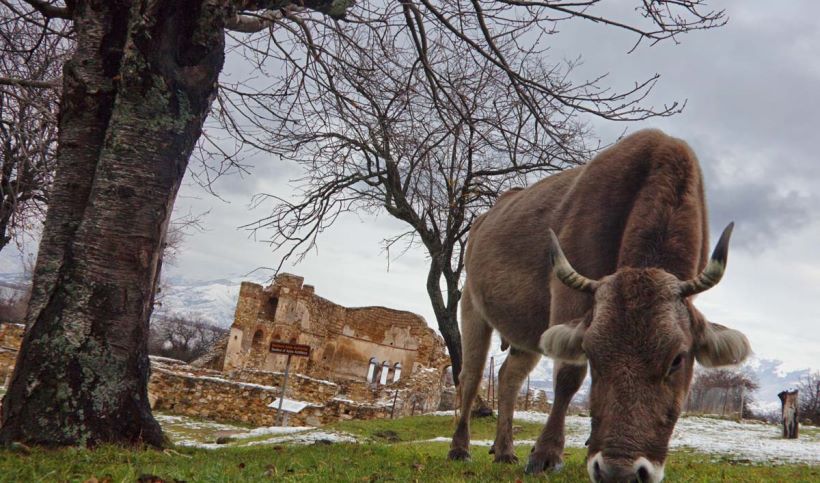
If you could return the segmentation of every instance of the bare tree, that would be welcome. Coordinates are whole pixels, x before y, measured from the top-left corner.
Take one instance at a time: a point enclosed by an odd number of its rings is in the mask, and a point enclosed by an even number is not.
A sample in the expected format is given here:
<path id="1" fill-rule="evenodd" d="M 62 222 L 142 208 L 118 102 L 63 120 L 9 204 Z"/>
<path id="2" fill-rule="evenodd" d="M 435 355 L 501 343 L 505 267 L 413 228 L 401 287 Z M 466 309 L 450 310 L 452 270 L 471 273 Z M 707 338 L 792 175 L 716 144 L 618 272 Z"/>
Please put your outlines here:
<path id="1" fill-rule="evenodd" d="M 638 33 L 638 39 L 659 40 L 687 30 L 721 23 L 721 13 L 698 14 L 689 21 L 671 11 L 681 4 L 666 2 L 643 5 L 657 30 L 645 30 L 590 14 L 587 8 L 596 2 L 565 4 L 557 2 L 402 2 L 393 3 L 363 2 L 349 13 L 347 23 L 334 23 L 321 18 L 300 19 L 272 44 L 263 36 L 242 44 L 248 57 L 261 64 L 263 58 L 275 57 L 284 70 L 266 75 L 264 85 L 223 83 L 218 103 L 219 121 L 237 139 L 300 164 L 306 175 L 296 180 L 298 195 L 291 199 L 263 193 L 254 199 L 255 205 L 271 202 L 275 205 L 270 215 L 245 227 L 252 230 L 269 229 L 269 242 L 284 254 L 276 271 L 290 256 L 302 257 L 314 247 L 318 237 L 342 213 L 352 211 L 375 213 L 382 210 L 405 223 L 408 230 L 384 241 L 389 255 L 419 243 L 430 257 L 426 287 L 438 325 L 448 348 L 457 382 L 461 366 L 461 346 L 457 315 L 467 233 L 479 214 L 491 206 L 504 191 L 525 184 L 530 175 L 552 173 L 583 162 L 593 151 L 582 142 L 587 133 L 580 115 L 592 115 L 613 120 L 635 120 L 678 113 L 682 106 L 675 103 L 657 110 L 641 105 L 658 77 L 651 77 L 626 92 L 613 92 L 600 82 L 603 78 L 577 83 L 570 81 L 575 62 L 547 63 L 546 40 L 563 20 L 595 20 Z M 686 2 L 684 13 L 697 14 L 697 2 Z"/>
<path id="2" fill-rule="evenodd" d="M 815 425 L 820 425 L 820 372 L 815 371 L 803 376 L 797 386 L 799 397 L 798 407 L 802 422 L 809 422 Z"/>
<path id="3" fill-rule="evenodd" d="M 737 410 L 742 414 L 751 414 L 750 405 L 754 402 L 753 393 L 760 387 L 754 376 L 740 371 L 725 369 L 707 369 L 698 371 L 690 389 L 687 411 L 702 412 L 720 412 L 724 414 L 727 409 L 733 411 Z"/>
<path id="4" fill-rule="evenodd" d="M 163 306 L 165 296 L 170 289 L 170 285 L 167 281 L 163 269 L 167 265 L 174 265 L 177 257 L 181 250 L 186 239 L 194 233 L 204 231 L 203 219 L 208 215 L 207 211 L 199 214 L 189 213 L 172 219 L 169 223 L 162 249 L 161 258 L 157 269 L 159 273 L 159 280 L 154 295 L 152 316 L 151 321 L 159 317 L 163 318 L 169 315 Z"/>
<path id="5" fill-rule="evenodd" d="M 231 53 L 240 40 L 257 68 L 274 65 L 285 87 L 283 102 L 289 104 L 338 56 L 322 40 L 343 27 L 338 21 L 350 10 L 348 26 L 363 28 L 376 41 L 398 24 L 411 44 L 431 90 L 447 75 L 431 61 L 434 53 L 455 43 L 469 45 L 472 59 L 483 59 L 506 75 L 521 104 L 537 117 L 549 100 L 580 112 L 594 112 L 616 120 L 677 111 L 679 105 L 657 112 L 638 106 L 653 78 L 627 93 L 612 95 L 602 88 L 581 88 L 564 97 L 552 97 L 553 84 L 530 73 L 522 62 L 535 53 L 539 33 L 547 34 L 557 18 L 576 18 L 631 30 L 642 40 L 655 41 L 694 29 L 720 25 L 723 12 L 702 12 L 701 0 L 638 2 L 638 25 L 648 25 L 647 30 L 590 13 L 596 2 L 386 2 L 382 4 L 341 0 L 121 0 L 101 2 L 82 0 L 0 0 L 13 14 L 8 21 L 32 23 L 51 33 L 55 23 L 66 21 L 74 47 L 62 70 L 57 160 L 26 319 L 27 327 L 11 385 L 4 399 L 0 419 L 0 444 L 16 441 L 48 445 L 93 445 L 109 442 L 163 445 L 162 433 L 147 404 L 148 361 L 146 341 L 163 244 L 176 194 L 217 92 L 217 77 L 223 68 L 228 30 L 239 32 L 230 41 Z M 267 147 L 257 135 L 274 114 L 259 107 L 230 122 L 222 109 L 216 114 L 242 136 L 241 145 Z M 38 79 L 16 79 L 16 85 L 47 86 Z M 500 45 L 512 44 L 520 54 L 506 57 Z M 289 112 L 284 118 L 299 122 L 299 113 Z M 342 39 L 338 48 L 360 48 Z M 212 142 L 217 154 L 224 147 Z M 536 26 L 525 36 L 525 26 Z M 227 151 L 224 162 L 233 163 Z"/>
<path id="6" fill-rule="evenodd" d="M 186 362 L 190 362 L 205 354 L 216 342 L 226 334 L 227 330 L 200 320 L 193 320 L 180 315 L 173 315 L 152 321 L 149 342 L 149 354 L 178 359 Z"/>
<path id="7" fill-rule="evenodd" d="M 50 26 L 29 22 L 15 21 L 14 8 L 4 3 L 0 7 L 0 250 L 24 233 L 34 231 L 45 216 L 48 194 L 55 168 L 57 137 L 57 114 L 60 91 L 60 71 L 68 53 L 67 29 L 64 22 Z"/>

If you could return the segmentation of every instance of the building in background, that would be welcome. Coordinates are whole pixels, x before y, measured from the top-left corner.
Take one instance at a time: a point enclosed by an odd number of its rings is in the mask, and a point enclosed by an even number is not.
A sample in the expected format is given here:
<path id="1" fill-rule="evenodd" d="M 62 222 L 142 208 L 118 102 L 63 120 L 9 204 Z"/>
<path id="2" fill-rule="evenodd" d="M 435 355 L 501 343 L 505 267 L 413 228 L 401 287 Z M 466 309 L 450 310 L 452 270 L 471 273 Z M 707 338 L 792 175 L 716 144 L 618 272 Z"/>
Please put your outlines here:
<path id="1" fill-rule="evenodd" d="M 223 370 L 253 369 L 268 371 L 284 371 L 287 356 L 270 353 L 269 348 L 272 342 L 304 344 L 311 347 L 310 358 L 293 358 L 290 371 L 308 376 L 337 382 L 352 381 L 387 384 L 405 377 L 411 377 L 422 368 L 434 368 L 443 375 L 448 363 L 443 340 L 418 314 L 381 307 L 347 308 L 327 300 L 315 294 L 313 285 L 303 285 L 303 278 L 289 274 L 279 274 L 272 285 L 265 288 L 255 283 L 243 282 L 241 288 L 225 354 Z"/>

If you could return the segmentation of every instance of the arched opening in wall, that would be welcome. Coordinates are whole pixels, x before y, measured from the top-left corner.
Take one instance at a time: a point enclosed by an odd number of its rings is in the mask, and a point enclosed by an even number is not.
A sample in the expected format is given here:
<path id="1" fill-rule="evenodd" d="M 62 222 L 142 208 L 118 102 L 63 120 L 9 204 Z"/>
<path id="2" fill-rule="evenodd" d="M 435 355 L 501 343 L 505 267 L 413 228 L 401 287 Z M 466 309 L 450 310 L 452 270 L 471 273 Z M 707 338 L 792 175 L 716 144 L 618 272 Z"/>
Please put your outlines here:
<path id="1" fill-rule="evenodd" d="M 366 382 L 371 383 L 375 382 L 376 372 L 376 368 L 378 363 L 375 357 L 371 357 L 369 361 L 368 370 L 366 377 Z"/>
<path id="2" fill-rule="evenodd" d="M 278 297 L 272 295 L 267 302 L 264 307 L 265 318 L 269 320 L 275 320 L 276 311 L 278 307 Z"/>
<path id="3" fill-rule="evenodd" d="M 255 350 L 261 348 L 263 341 L 264 337 L 264 333 L 262 329 L 258 329 L 254 334 L 252 341 L 252 348 Z"/>
<path id="4" fill-rule="evenodd" d="M 388 361 L 383 361 L 382 363 L 380 376 L 379 377 L 379 385 L 386 385 L 388 380 L 388 374 L 391 366 L 390 365 Z"/>
<path id="5" fill-rule="evenodd" d="M 393 377 L 392 381 L 395 382 L 393 383 L 398 382 L 401 376 L 401 371 L 402 367 L 400 362 L 397 362 L 393 367 Z"/>

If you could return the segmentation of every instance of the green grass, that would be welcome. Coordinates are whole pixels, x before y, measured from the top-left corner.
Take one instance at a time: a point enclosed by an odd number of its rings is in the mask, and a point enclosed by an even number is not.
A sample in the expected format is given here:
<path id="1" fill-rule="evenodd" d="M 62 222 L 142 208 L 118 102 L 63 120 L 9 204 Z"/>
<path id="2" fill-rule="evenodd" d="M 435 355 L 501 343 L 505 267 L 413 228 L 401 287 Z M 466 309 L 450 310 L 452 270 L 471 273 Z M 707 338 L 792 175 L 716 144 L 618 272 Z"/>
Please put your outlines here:
<path id="1" fill-rule="evenodd" d="M 473 447 L 473 462 L 450 462 L 446 460 L 448 443 L 417 442 L 439 436 L 449 436 L 452 429 L 451 418 L 419 416 L 394 420 L 354 421 L 339 422 L 327 429 L 349 432 L 365 438 L 368 442 L 357 444 L 274 445 L 243 447 L 225 447 L 218 450 L 179 448 L 170 451 L 132 450 L 109 446 L 91 450 L 62 449 L 49 451 L 35 448 L 30 453 L 0 449 L 0 482 L 74 481 L 81 482 L 94 478 L 100 481 L 133 482 L 143 475 L 153 475 L 165 481 L 209 482 L 258 481 L 318 482 L 337 481 L 369 482 L 406 481 L 434 482 L 485 481 L 521 482 L 532 481 L 569 482 L 587 481 L 584 449 L 569 449 L 565 454 L 565 467 L 560 473 L 537 477 L 524 476 L 523 466 L 530 448 L 524 444 L 516 449 L 521 463 L 514 465 L 493 464 L 486 447 Z M 773 465 L 743 463 L 727 458 L 688 451 L 673 451 L 667 462 L 667 482 L 761 481 L 820 482 L 820 467 L 803 465 Z M 495 422 L 492 417 L 473 421 L 473 434 L 475 439 L 493 439 Z M 541 426 L 537 424 L 517 422 L 519 439 L 533 439 Z"/>
<path id="2" fill-rule="evenodd" d="M 327 427 L 362 437 L 369 438 L 377 442 L 392 442 L 388 432 L 395 433 L 399 441 L 412 441 L 427 440 L 437 437 L 451 437 L 455 426 L 453 418 L 438 416 L 417 416 L 392 420 L 372 420 L 368 421 L 358 420 L 341 421 Z M 496 416 L 481 418 L 471 420 L 471 438 L 475 440 L 486 439 L 492 440 L 495 436 L 496 426 Z M 521 440 L 528 439 L 536 439 L 544 424 L 516 421 L 513 426 L 515 439 Z"/>
<path id="3" fill-rule="evenodd" d="M 114 447 L 104 447 L 93 451 L 79 450 L 34 450 L 29 456 L 0 450 L 0 481 L 34 482 L 39 481 L 85 481 L 93 477 L 103 482 L 107 477 L 114 482 L 133 482 L 142 475 L 153 475 L 168 481 L 287 481 L 312 482 L 345 481 L 378 482 L 385 481 L 544 481 L 544 477 L 528 477 L 523 472 L 523 465 L 494 465 L 485 448 L 475 448 L 472 463 L 446 461 L 447 443 L 391 444 L 374 443 L 361 445 L 348 444 L 235 448 L 213 451 L 198 449 L 180 449 L 176 452 L 130 451 Z M 711 457 L 695 453 L 677 452 L 671 456 L 667 468 L 668 482 L 761 481 L 811 482 L 820 480 L 820 468 L 801 465 L 770 466 L 737 464 L 730 461 L 713 462 Z M 565 454 L 566 466 L 560 473 L 550 475 L 549 482 L 574 482 L 587 480 L 583 450 L 571 449 Z M 528 448 L 520 447 L 517 452 L 521 461 L 525 461 Z"/>

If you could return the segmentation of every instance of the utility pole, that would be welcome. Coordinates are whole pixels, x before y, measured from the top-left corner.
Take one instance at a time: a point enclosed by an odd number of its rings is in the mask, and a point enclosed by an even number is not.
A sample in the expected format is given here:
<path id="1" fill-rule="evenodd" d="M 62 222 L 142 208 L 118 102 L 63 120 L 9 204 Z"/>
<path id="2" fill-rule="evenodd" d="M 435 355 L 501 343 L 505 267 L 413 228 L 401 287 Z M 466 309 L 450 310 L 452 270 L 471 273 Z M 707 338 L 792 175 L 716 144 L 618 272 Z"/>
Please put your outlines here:
<path id="1" fill-rule="evenodd" d="M 530 376 L 528 373 L 527 378 L 527 383 L 525 397 L 525 410 L 528 410 L 529 402 L 530 382 Z"/>

